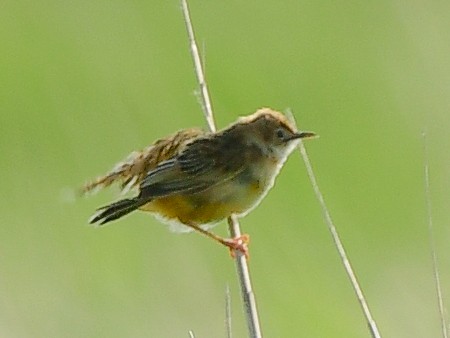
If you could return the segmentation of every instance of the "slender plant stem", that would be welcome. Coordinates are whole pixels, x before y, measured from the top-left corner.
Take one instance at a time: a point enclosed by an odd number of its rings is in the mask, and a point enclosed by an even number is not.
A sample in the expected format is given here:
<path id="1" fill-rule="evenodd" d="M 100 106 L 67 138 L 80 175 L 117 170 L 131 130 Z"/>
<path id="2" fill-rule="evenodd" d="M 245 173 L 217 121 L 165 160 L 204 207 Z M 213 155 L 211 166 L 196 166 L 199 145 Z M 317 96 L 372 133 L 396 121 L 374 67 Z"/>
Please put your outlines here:
<path id="1" fill-rule="evenodd" d="M 226 328 L 227 338 L 232 338 L 232 327 L 231 308 L 231 297 L 229 285 L 227 283 L 226 287 L 225 296 L 225 322 Z"/>
<path id="2" fill-rule="evenodd" d="M 215 132 L 216 130 L 211 102 L 208 89 L 206 82 L 202 65 L 202 61 L 197 44 L 195 38 L 193 27 L 187 2 L 187 0 L 182 0 L 182 9 L 183 13 L 189 40 L 191 55 L 193 59 L 195 71 L 201 95 L 202 102 L 201 106 L 203 110 L 210 131 Z"/>
<path id="3" fill-rule="evenodd" d="M 234 250 L 237 272 L 241 289 L 241 294 L 243 298 L 243 304 L 246 316 L 249 337 L 254 338 L 258 338 L 262 337 L 255 298 L 252 288 L 250 275 L 246 258 L 244 254 L 239 251 Z M 190 45 L 190 49 L 194 64 L 196 74 L 200 89 L 202 102 L 202 107 L 209 127 L 212 132 L 216 131 L 214 120 L 212 107 L 208 92 L 208 90 L 204 75 L 201 59 L 196 41 L 188 7 L 187 0 L 182 0 L 181 3 Z M 230 216 L 228 220 L 230 236 L 234 238 L 241 235 L 239 222 L 235 216 Z"/>
<path id="4" fill-rule="evenodd" d="M 323 196 L 318 185 L 311 163 L 307 154 L 306 149 L 302 141 L 300 141 L 298 146 L 302 157 L 306 167 L 309 178 L 316 196 L 322 209 L 323 214 L 325 221 L 333 239 L 336 248 L 340 256 L 346 272 L 349 278 L 365 317 L 371 334 L 373 338 L 382 338 L 379 332 L 375 321 L 373 318 L 360 286 L 351 265 L 337 230 L 332 220 L 331 215 L 327 207 Z M 292 113 L 290 114 L 292 118 L 293 119 Z"/>
<path id="5" fill-rule="evenodd" d="M 236 267 L 239 278 L 241 290 L 241 294 L 243 298 L 244 308 L 246 314 L 247 324 L 249 332 L 249 337 L 254 338 L 260 338 L 262 336 L 257 309 L 255 295 L 252 288 L 251 279 L 246 257 L 239 251 L 235 251 L 236 259 Z M 232 215 L 228 220 L 230 236 L 234 238 L 241 236 L 240 228 L 238 220 L 236 216 Z"/>
<path id="6" fill-rule="evenodd" d="M 429 172 L 429 168 L 428 149 L 427 145 L 426 132 L 423 132 L 424 163 L 425 194 L 428 222 L 429 243 L 432 256 L 433 271 L 436 291 L 437 298 L 443 338 L 448 338 L 448 334 L 445 315 L 444 305 L 441 287 L 438 260 L 436 252 L 436 248 L 434 235 L 432 209 L 430 189 Z"/>

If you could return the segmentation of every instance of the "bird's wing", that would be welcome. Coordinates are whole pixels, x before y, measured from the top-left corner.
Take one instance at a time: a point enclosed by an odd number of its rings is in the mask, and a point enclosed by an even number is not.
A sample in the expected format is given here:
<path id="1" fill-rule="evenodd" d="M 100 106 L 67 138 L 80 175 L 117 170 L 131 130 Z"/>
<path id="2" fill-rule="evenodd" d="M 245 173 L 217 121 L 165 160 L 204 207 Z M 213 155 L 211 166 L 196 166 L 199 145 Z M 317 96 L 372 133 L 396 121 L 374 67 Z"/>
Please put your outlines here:
<path id="1" fill-rule="evenodd" d="M 154 169 L 149 172 L 140 185 L 141 195 L 150 198 L 166 196 L 174 194 L 180 194 L 195 193 L 203 191 L 213 186 L 231 179 L 235 177 L 244 170 L 245 159 L 239 152 L 238 147 L 230 147 L 219 138 L 200 138 L 188 145 L 181 154 L 167 161 L 162 162 Z"/>
<path id="2" fill-rule="evenodd" d="M 130 189 L 137 187 L 146 176 L 148 172 L 157 167 L 163 158 L 171 158 L 181 153 L 186 144 L 197 137 L 206 134 L 202 129 L 191 128 L 182 130 L 166 138 L 158 140 L 153 144 L 141 151 L 132 152 L 123 162 L 119 163 L 109 172 L 105 175 L 101 176 L 85 185 L 82 189 L 81 193 L 86 193 L 97 189 L 106 187 L 116 182 L 120 184 L 120 188 L 125 192 Z"/>

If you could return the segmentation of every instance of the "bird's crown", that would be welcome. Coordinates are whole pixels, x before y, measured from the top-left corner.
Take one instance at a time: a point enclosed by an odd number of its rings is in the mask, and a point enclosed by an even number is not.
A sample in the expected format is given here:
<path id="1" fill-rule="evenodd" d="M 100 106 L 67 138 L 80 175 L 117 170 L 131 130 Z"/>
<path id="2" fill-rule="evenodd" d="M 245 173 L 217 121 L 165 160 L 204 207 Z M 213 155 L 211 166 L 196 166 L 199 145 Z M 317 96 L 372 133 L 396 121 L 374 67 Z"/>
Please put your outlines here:
<path id="1" fill-rule="evenodd" d="M 265 107 L 259 109 L 254 113 L 250 115 L 242 117 L 237 121 L 243 124 L 250 123 L 254 122 L 262 118 L 269 120 L 275 121 L 285 127 L 292 132 L 296 132 L 296 128 L 293 123 L 293 122 L 288 119 L 283 113 Z"/>

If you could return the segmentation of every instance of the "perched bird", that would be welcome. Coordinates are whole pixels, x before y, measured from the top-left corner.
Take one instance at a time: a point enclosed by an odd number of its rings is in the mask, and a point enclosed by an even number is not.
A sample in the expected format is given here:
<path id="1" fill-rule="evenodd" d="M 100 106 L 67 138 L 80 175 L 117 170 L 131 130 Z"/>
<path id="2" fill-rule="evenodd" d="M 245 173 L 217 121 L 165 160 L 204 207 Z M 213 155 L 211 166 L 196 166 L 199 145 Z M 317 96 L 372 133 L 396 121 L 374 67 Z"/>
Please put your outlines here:
<path id="1" fill-rule="evenodd" d="M 132 153 L 124 162 L 119 164 L 110 172 L 83 186 L 83 193 L 119 182 L 123 190 L 138 188 L 138 194 L 132 198 L 126 198 L 100 208 L 89 222 L 102 225 L 122 217 L 137 209 L 154 213 L 158 218 L 182 231 L 196 230 L 212 238 L 233 250 L 239 250 L 246 253 L 247 236 L 230 239 L 219 237 L 208 230 L 212 226 L 233 214 L 243 216 L 256 207 L 272 186 L 283 164 L 301 138 L 310 138 L 316 135 L 312 132 L 298 132 L 293 124 L 281 113 L 264 107 L 251 115 L 241 118 L 226 128 L 214 133 L 196 129 L 185 129 L 156 142 L 142 151 Z"/>

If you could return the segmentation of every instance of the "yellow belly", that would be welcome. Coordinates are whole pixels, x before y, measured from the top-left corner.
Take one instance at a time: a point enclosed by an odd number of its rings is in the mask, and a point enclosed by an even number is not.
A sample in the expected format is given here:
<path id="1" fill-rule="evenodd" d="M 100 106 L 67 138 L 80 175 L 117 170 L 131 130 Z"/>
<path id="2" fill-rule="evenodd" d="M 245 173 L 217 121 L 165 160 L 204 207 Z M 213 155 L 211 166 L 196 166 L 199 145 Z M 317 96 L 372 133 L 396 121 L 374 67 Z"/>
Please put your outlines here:
<path id="1" fill-rule="evenodd" d="M 216 184 L 201 192 L 192 194 L 179 194 L 155 199 L 140 208 L 141 210 L 153 212 L 169 223 L 176 223 L 200 225 L 206 225 L 215 223 L 230 216 L 231 214 L 244 215 L 251 210 L 257 205 L 272 186 L 275 178 L 281 166 L 282 162 L 276 160 L 271 158 L 263 158 L 258 161 L 253 162 L 248 168 L 232 179 Z"/>
<path id="2" fill-rule="evenodd" d="M 245 212 L 253 206 L 259 199 L 264 191 L 264 187 L 258 181 L 243 183 L 241 182 L 231 181 L 224 184 L 210 188 L 200 193 L 181 195 L 175 195 L 156 199 L 139 208 L 142 210 L 153 212 L 170 221 L 177 221 L 186 224 L 194 224 L 198 225 L 212 223 L 219 221 L 233 214 L 240 214 Z"/>

